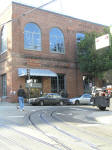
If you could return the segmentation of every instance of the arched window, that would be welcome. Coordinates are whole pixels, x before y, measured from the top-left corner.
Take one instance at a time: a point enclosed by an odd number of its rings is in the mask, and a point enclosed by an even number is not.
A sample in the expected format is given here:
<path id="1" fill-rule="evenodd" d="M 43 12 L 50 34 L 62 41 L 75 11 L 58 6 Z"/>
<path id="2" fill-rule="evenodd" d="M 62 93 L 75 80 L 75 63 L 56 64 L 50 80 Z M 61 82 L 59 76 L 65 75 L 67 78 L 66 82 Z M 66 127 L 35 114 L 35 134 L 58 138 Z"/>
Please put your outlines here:
<path id="1" fill-rule="evenodd" d="M 6 51 L 7 49 L 7 27 L 5 25 L 2 29 L 1 34 L 1 52 L 0 53 L 2 53 Z"/>
<path id="2" fill-rule="evenodd" d="M 26 24 L 26 26 L 24 28 L 24 49 L 31 50 L 41 50 L 41 33 L 40 29 L 36 24 L 32 23 L 30 23 Z"/>
<path id="3" fill-rule="evenodd" d="M 63 54 L 65 50 L 63 49 L 65 49 L 64 46 L 64 38 L 63 34 L 61 30 L 57 28 L 52 28 L 50 31 L 50 50 L 51 52 L 62 53 Z"/>

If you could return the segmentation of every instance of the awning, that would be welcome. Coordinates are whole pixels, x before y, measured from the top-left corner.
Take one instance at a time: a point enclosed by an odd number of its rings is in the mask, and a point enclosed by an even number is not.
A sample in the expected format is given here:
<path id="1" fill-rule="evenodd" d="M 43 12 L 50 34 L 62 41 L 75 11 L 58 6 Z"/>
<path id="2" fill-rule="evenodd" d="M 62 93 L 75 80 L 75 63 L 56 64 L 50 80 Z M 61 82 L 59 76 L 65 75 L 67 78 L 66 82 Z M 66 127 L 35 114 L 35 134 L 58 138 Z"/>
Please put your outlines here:
<path id="1" fill-rule="evenodd" d="M 50 70 L 46 69 L 30 69 L 30 76 L 42 76 L 53 77 L 57 77 L 57 74 L 54 72 Z M 27 68 L 18 68 L 18 76 L 26 76 L 27 74 Z"/>

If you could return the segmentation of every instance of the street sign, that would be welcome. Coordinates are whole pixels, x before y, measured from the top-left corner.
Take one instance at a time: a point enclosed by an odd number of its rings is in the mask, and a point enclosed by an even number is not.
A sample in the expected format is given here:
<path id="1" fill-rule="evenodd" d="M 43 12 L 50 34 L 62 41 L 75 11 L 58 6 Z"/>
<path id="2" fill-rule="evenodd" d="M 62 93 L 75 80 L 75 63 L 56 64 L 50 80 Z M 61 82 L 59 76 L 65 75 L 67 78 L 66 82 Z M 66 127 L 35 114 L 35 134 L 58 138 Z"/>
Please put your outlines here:
<path id="1" fill-rule="evenodd" d="M 110 46 L 109 34 L 107 34 L 102 36 L 101 36 L 95 39 L 96 50 L 106 47 Z"/>
<path id="2" fill-rule="evenodd" d="M 40 88 L 41 90 L 42 86 L 42 83 L 26 83 L 25 87 L 28 88 Z"/>
<path id="3" fill-rule="evenodd" d="M 32 79 L 30 79 L 26 81 L 28 82 L 26 83 L 32 83 Z"/>

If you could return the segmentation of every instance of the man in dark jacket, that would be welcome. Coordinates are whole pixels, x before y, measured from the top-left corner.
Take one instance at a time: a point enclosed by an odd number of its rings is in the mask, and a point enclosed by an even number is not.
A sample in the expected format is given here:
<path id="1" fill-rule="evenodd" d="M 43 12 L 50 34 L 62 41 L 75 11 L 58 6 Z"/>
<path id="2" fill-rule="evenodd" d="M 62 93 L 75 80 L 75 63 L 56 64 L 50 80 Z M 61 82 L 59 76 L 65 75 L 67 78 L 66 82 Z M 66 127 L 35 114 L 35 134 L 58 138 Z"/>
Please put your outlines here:
<path id="1" fill-rule="evenodd" d="M 24 99 L 26 96 L 24 89 L 23 90 L 22 85 L 20 85 L 20 87 L 17 92 L 18 99 L 21 112 L 22 111 L 24 111 Z"/>

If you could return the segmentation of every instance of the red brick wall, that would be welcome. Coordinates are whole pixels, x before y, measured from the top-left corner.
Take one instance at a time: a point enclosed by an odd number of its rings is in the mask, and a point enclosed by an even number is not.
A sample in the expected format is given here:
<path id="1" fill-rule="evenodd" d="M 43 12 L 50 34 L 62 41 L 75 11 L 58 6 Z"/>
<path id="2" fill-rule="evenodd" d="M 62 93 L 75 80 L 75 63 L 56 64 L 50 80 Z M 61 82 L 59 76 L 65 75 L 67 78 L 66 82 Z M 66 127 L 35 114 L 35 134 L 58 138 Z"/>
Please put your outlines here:
<path id="1" fill-rule="evenodd" d="M 43 83 L 42 83 L 43 85 L 42 89 L 43 93 L 50 93 L 51 91 L 51 79 L 48 77 L 43 77 Z"/>
<path id="2" fill-rule="evenodd" d="M 32 7 L 30 7 L 23 5 L 18 4 L 13 2 L 12 5 L 12 11 L 10 6 L 7 11 L 9 15 L 8 20 L 11 16 L 11 12 L 12 14 L 12 19 L 18 18 L 18 20 L 8 24 L 8 51 L 0 57 L 0 60 L 4 60 L 0 64 L 0 74 L 3 74 L 3 72 L 7 73 L 8 79 L 7 83 L 8 87 L 8 96 L 11 89 L 11 88 L 16 91 L 21 83 L 24 87 L 25 79 L 21 77 L 18 77 L 17 70 L 18 68 L 23 67 L 48 69 L 53 71 L 57 73 L 61 73 L 65 74 L 66 80 L 66 88 L 69 95 L 69 97 L 71 97 L 79 95 L 83 93 L 82 78 L 81 74 L 79 70 L 76 70 L 76 62 L 75 64 L 76 58 L 76 39 L 75 37 L 77 32 L 87 32 L 96 31 L 101 32 L 104 27 L 100 25 L 77 19 L 72 18 L 42 10 L 37 9 L 31 13 L 27 14 L 26 16 L 20 17 L 20 15 L 32 9 Z M 24 29 L 25 25 L 30 22 L 36 23 L 39 27 L 40 27 L 42 40 L 42 51 L 32 51 L 24 50 Z M 57 27 L 62 31 L 64 35 L 65 49 L 65 54 L 51 53 L 49 49 L 49 32 L 52 27 Z M 50 83 L 50 78 L 44 78 L 43 83 L 43 90 L 46 92 L 50 92 L 51 87 Z M 6 21 L 5 17 L 2 17 L 2 22 Z"/>

